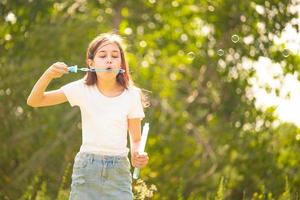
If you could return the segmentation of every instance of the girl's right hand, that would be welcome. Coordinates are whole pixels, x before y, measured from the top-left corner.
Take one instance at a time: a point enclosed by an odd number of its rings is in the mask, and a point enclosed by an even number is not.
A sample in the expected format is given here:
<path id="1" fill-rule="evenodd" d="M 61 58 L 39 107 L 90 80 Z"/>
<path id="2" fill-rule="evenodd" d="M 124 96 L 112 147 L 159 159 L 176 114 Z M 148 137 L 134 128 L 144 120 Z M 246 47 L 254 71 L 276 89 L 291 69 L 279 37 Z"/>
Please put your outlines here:
<path id="1" fill-rule="evenodd" d="M 65 63 L 61 62 L 57 62 L 53 64 L 46 70 L 46 72 L 45 73 L 47 77 L 54 79 L 55 78 L 59 78 L 65 74 L 69 74 L 68 67 Z"/>

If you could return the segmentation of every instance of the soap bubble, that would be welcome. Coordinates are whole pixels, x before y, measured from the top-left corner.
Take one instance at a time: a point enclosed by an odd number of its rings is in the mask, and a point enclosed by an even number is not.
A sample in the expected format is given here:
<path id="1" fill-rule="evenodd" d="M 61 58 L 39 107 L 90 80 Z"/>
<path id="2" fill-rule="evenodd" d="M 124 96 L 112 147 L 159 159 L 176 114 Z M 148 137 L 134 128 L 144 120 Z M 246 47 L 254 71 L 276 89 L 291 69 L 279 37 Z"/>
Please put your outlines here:
<path id="1" fill-rule="evenodd" d="M 217 52 L 217 53 L 219 56 L 223 56 L 224 54 L 224 50 L 223 49 L 219 49 Z"/>
<path id="2" fill-rule="evenodd" d="M 187 55 L 189 60 L 193 60 L 195 57 L 195 56 L 194 52 L 189 52 Z"/>
<path id="3" fill-rule="evenodd" d="M 288 49 L 284 49 L 282 52 L 282 54 L 284 57 L 288 57 L 290 53 L 290 52 Z"/>
<path id="4" fill-rule="evenodd" d="M 237 43 L 239 40 L 239 36 L 235 34 L 234 35 L 233 34 L 231 38 L 232 42 Z"/>

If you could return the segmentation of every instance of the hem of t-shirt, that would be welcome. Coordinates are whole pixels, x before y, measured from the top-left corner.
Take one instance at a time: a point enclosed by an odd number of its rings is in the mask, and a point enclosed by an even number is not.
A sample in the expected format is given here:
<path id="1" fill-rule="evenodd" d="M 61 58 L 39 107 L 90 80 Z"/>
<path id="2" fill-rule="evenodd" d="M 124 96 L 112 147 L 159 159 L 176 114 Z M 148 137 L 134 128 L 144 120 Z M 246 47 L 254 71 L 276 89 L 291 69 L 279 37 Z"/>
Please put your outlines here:
<path id="1" fill-rule="evenodd" d="M 139 115 L 135 116 L 135 115 L 132 116 L 128 116 L 128 119 L 133 119 L 138 118 L 142 119 L 146 117 L 143 115 L 144 116 Z"/>
<path id="2" fill-rule="evenodd" d="M 128 146 L 124 151 L 113 151 L 105 150 L 107 151 L 99 150 L 94 150 L 83 148 L 81 147 L 79 151 L 79 152 L 84 153 L 89 153 L 98 155 L 111 156 L 128 156 L 129 150 Z"/>

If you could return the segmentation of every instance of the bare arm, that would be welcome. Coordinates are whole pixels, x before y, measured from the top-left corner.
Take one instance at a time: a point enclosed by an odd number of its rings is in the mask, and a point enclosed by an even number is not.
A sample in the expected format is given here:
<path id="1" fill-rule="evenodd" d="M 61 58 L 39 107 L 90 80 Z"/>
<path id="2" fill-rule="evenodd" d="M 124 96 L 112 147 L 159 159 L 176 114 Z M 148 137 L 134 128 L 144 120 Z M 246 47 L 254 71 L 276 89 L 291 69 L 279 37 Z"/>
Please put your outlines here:
<path id="1" fill-rule="evenodd" d="M 141 139 L 141 119 L 137 118 L 133 119 L 128 119 L 128 127 L 130 136 L 131 152 L 137 152 L 138 150 Z"/>
<path id="2" fill-rule="evenodd" d="M 63 74 L 68 73 L 67 65 L 63 63 L 59 62 L 52 64 L 48 69 L 47 69 L 36 83 L 33 88 L 28 98 L 27 99 L 27 104 L 33 107 L 39 107 L 55 105 L 66 102 L 68 100 L 67 99 L 62 90 L 59 89 L 46 92 L 45 91 L 52 80 L 52 79 L 61 77 Z"/>
<path id="3" fill-rule="evenodd" d="M 139 154 L 138 149 L 140 145 L 141 139 L 141 119 L 137 118 L 133 118 L 135 119 L 128 119 L 128 127 L 130 136 L 131 150 L 131 161 L 133 166 L 136 167 L 140 167 L 138 168 L 144 167 L 147 165 L 149 158 L 147 154 L 148 153 Z"/>

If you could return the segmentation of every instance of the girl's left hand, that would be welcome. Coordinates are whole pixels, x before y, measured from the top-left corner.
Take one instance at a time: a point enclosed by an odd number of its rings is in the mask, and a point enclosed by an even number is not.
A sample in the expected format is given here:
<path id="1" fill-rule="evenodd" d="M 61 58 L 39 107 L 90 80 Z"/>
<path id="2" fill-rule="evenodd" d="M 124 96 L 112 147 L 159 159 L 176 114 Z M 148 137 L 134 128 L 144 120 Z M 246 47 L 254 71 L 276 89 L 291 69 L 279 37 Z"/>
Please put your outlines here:
<path id="1" fill-rule="evenodd" d="M 149 159 L 148 154 L 145 152 L 141 154 L 137 153 L 139 152 L 134 152 L 131 156 L 131 162 L 133 167 L 141 168 L 145 167 L 148 163 Z"/>

